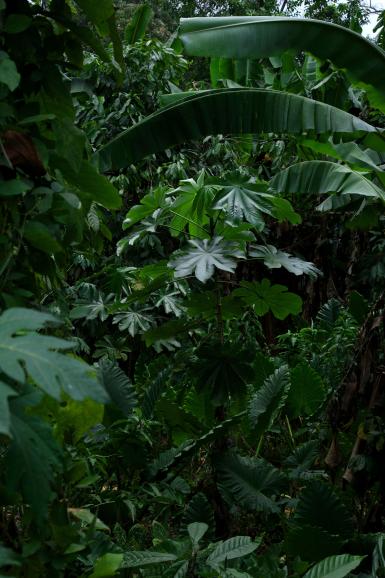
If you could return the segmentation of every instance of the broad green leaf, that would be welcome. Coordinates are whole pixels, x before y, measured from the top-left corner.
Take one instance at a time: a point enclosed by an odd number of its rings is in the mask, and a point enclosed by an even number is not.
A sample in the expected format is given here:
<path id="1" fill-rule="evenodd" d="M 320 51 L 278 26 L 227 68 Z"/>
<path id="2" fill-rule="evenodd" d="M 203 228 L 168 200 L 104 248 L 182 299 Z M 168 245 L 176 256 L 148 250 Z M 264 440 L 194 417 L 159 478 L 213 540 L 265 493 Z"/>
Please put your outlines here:
<path id="1" fill-rule="evenodd" d="M 109 531 L 109 527 L 97 517 L 95 513 L 90 510 L 86 508 L 69 508 L 68 510 L 71 514 L 74 517 L 82 522 L 87 526 L 93 527 L 97 530 Z"/>
<path id="2" fill-rule="evenodd" d="M 360 565 L 365 556 L 355 556 L 347 554 L 343 554 L 341 555 L 331 556 L 313 566 L 304 576 L 303 578 L 343 578 Z"/>
<path id="3" fill-rule="evenodd" d="M 50 229 L 44 223 L 30 219 L 26 224 L 23 231 L 25 239 L 35 248 L 49 255 L 55 254 L 63 251 L 63 247 L 59 243 L 52 234 Z"/>
<path id="4" fill-rule="evenodd" d="M 52 411 L 52 415 L 55 419 L 55 436 L 63 440 L 70 439 L 76 444 L 94 426 L 103 422 L 104 409 L 103 405 L 91 399 L 87 399 L 80 401 L 66 398 L 60 405 L 56 404 L 57 409 Z"/>
<path id="5" fill-rule="evenodd" d="M 11 436 L 10 428 L 11 422 L 11 418 L 8 399 L 16 396 L 19 394 L 13 389 L 4 383 L 5 382 L 0 381 L 0 433 L 7 436 Z"/>
<path id="6" fill-rule="evenodd" d="M 289 372 L 287 366 L 284 365 L 274 371 L 272 375 L 265 379 L 263 384 L 252 397 L 249 403 L 248 411 L 248 415 L 252 429 L 259 436 L 270 429 L 285 403 L 290 387 Z"/>
<path id="7" fill-rule="evenodd" d="M 96 2 L 93 0 L 75 0 L 76 4 L 82 9 L 89 19 L 92 22 L 97 25 L 100 25 L 110 19 L 114 12 L 113 0 L 105 0 Z"/>
<path id="8" fill-rule="evenodd" d="M 17 308 L 12 308 L 5 311 L 0 317 L 0 369 L 12 379 L 24 383 L 29 375 L 39 387 L 49 395 L 59 400 L 63 390 L 72 398 L 80 400 L 88 397 L 101 402 L 107 401 L 108 397 L 106 393 L 95 377 L 95 371 L 84 362 L 66 355 L 60 352 L 74 348 L 74 343 L 47 335 L 42 335 L 33 330 L 41 329 L 47 322 L 58 321 L 51 316 L 27 309 Z"/>
<path id="9" fill-rule="evenodd" d="M 41 521 L 47 516 L 49 503 L 54 496 L 53 490 L 54 476 L 56 472 L 61 470 L 61 450 L 54 439 L 50 425 L 40 418 L 29 414 L 31 396 L 25 395 L 10 400 L 11 418 L 11 425 L 10 429 L 12 441 L 8 451 L 6 464 L 7 472 L 7 488 L 11 491 L 20 491 L 25 501 L 29 503 L 37 519 Z"/>
<path id="10" fill-rule="evenodd" d="M 219 187 L 204 183 L 205 172 L 202 170 L 197 180 L 191 179 L 182 180 L 179 187 L 170 193 L 177 195 L 169 210 L 174 216 L 170 224 L 170 232 L 174 236 L 181 232 L 188 226 L 189 232 L 192 237 L 201 238 L 205 238 L 209 237 L 208 230 L 204 227 L 210 222 L 206 212 L 211 208 L 215 190 Z"/>
<path id="11" fill-rule="evenodd" d="M 172 256 L 169 263 L 169 267 L 175 269 L 175 277 L 179 278 L 194 274 L 203 284 L 214 275 L 215 269 L 218 269 L 232 273 L 236 270 L 237 263 L 236 259 L 244 258 L 244 253 L 239 248 L 239 244 L 224 241 L 221 237 L 215 237 L 211 240 L 206 239 L 200 240 L 189 240 L 190 247 L 185 251 L 178 252 Z"/>
<path id="12" fill-rule="evenodd" d="M 275 247 L 269 244 L 265 245 L 254 245 L 250 247 L 249 255 L 252 257 L 263 260 L 264 264 L 270 269 L 283 267 L 290 272 L 296 275 L 301 275 L 306 274 L 315 279 L 321 273 L 314 264 L 292 256 L 285 252 L 281 251 Z"/>
<path id="13" fill-rule="evenodd" d="M 321 376 L 309 365 L 304 361 L 291 370 L 291 385 L 287 400 L 287 404 L 290 415 L 296 418 L 300 416 L 311 415 L 315 413 L 320 407 L 325 398 L 327 392 L 322 382 Z"/>
<path id="14" fill-rule="evenodd" d="M 227 561 L 245 556 L 256 550 L 259 545 L 258 543 L 253 542 L 249 536 L 236 536 L 218 544 L 206 560 L 206 563 L 213 568 L 218 568 L 219 565 Z"/>
<path id="15" fill-rule="evenodd" d="M 100 557 L 95 563 L 94 570 L 90 576 L 90 578 L 110 578 L 116 575 L 122 563 L 125 554 L 119 553 L 107 553 Z"/>
<path id="16" fill-rule="evenodd" d="M 102 171 L 124 168 L 150 154 L 162 151 L 174 145 L 216 134 L 265 133 L 314 134 L 349 134 L 353 137 L 362 134 L 376 132 L 375 128 L 356 117 L 334 107 L 301 96 L 260 89 L 221 89 L 196 94 L 154 113 L 118 136 L 103 147 L 96 153 Z"/>
<path id="17" fill-rule="evenodd" d="M 341 195 L 354 195 L 377 199 L 385 201 L 385 192 L 378 186 L 372 182 L 361 173 L 354 171 L 347 166 L 327 161 L 306 161 L 292 166 L 277 174 L 270 182 L 270 187 L 275 190 L 283 194 L 289 194 L 293 193 L 311 195 L 318 196 L 316 195 L 335 193 Z"/>
<path id="18" fill-rule="evenodd" d="M 241 281 L 240 288 L 233 291 L 233 295 L 242 299 L 247 304 L 253 307 L 257 316 L 263 316 L 271 310 L 274 316 L 278 319 L 283 320 L 290 314 L 296 315 L 301 312 L 302 306 L 302 299 L 297 295 L 288 291 L 286 286 L 277 284 L 271 285 L 269 279 L 264 279 L 260 282 L 253 282 Z"/>
<path id="19" fill-rule="evenodd" d="M 283 487 L 284 479 L 280 472 L 270 464 L 262 459 L 248 458 L 239 456 L 235 454 L 230 454 L 217 460 L 216 465 L 220 486 L 230 497 L 233 504 L 238 504 L 248 510 L 255 511 L 265 512 L 269 513 L 273 512 L 278 513 L 279 509 L 273 498 Z"/>
<path id="20" fill-rule="evenodd" d="M 13 179 L 6 181 L 0 181 L 0 197 L 4 197 L 13 196 L 19 195 L 31 190 L 33 185 L 32 183 L 25 180 L 19 179 Z"/>
<path id="21" fill-rule="evenodd" d="M 0 567 L 7 566 L 21 566 L 21 559 L 20 554 L 18 554 L 9 548 L 0 543 Z M 1 5 L 0 8 L 1 10 Z"/>
<path id="22" fill-rule="evenodd" d="M 123 562 L 122 567 L 125 568 L 141 567 L 146 565 L 163 563 L 164 562 L 175 561 L 178 557 L 174 554 L 147 550 L 145 551 L 130 551 L 125 553 Z"/>
<path id="23" fill-rule="evenodd" d="M 146 195 L 141 199 L 140 204 L 132 207 L 127 214 L 123 222 L 123 229 L 127 229 L 138 222 L 143 220 L 148 217 L 155 216 L 155 213 L 161 208 L 165 206 L 165 193 L 162 188 L 158 188 Z"/>
<path id="24" fill-rule="evenodd" d="M 32 18 L 31 18 L 25 14 L 10 14 L 5 20 L 3 28 L 3 32 L 10 34 L 18 34 L 26 30 L 30 26 L 32 22 Z"/>
<path id="25" fill-rule="evenodd" d="M 17 70 L 15 63 L 9 57 L 4 51 L 0 51 L 0 83 L 4 84 L 8 87 L 11 92 L 15 90 L 18 86 L 20 82 L 21 77 Z"/>
<path id="26" fill-rule="evenodd" d="M 188 55 L 232 58 L 239 59 L 252 59 L 280 55 L 287 50 L 306 51 L 323 60 L 331 60 L 334 64 L 343 69 L 353 82 L 364 83 L 372 104 L 381 110 L 385 110 L 385 53 L 381 48 L 348 28 L 342 27 L 329 22 L 308 19 L 281 17 L 251 16 L 249 17 L 225 17 L 181 19 L 179 37 Z"/>
<path id="27" fill-rule="evenodd" d="M 85 194 L 88 198 L 104 207 L 111 209 L 116 209 L 120 208 L 122 201 L 120 196 L 117 190 L 106 177 L 100 175 L 96 169 L 92 166 L 90 162 L 82 160 L 78 171 L 72 170 L 68 167 L 63 168 L 64 177 L 69 184 L 74 186 L 79 192 Z"/>
<path id="28" fill-rule="evenodd" d="M 125 30 L 125 40 L 127 44 L 133 44 L 144 37 L 153 16 L 153 12 L 150 6 L 143 4 L 137 7 L 132 17 Z"/>
<path id="29" fill-rule="evenodd" d="M 194 522 L 190 524 L 189 524 L 187 528 L 192 544 L 195 548 L 199 543 L 199 542 L 207 531 L 209 526 L 205 523 L 201 522 Z"/>

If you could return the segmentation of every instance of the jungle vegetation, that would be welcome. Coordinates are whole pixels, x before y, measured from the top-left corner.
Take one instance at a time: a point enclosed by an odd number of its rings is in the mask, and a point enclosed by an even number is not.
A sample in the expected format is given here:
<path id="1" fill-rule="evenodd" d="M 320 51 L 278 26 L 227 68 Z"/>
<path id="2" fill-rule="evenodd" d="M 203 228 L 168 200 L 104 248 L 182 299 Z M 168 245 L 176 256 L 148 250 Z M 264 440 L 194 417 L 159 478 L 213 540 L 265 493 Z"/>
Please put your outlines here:
<path id="1" fill-rule="evenodd" d="M 354 578 L 385 577 L 385 360 L 384 356 L 385 266 L 385 90 L 384 13 L 380 11 L 373 43 L 359 33 L 369 14 L 362 2 L 246 0 L 129 3 L 107 0 L 0 0 L 0 575 L 18 578 Z"/>

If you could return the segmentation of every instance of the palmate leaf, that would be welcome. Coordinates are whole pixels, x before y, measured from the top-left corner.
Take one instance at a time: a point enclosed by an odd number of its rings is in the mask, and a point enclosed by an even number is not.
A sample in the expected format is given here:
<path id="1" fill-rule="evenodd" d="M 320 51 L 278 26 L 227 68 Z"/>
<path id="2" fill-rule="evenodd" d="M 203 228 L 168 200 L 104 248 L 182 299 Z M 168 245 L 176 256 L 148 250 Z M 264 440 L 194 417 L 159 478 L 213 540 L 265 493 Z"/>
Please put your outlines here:
<path id="1" fill-rule="evenodd" d="M 118 170 L 138 161 L 147 155 L 161 151 L 178 144 L 216 134 L 265 133 L 314 134 L 350 134 L 354 139 L 358 134 L 375 133 L 376 129 L 355 116 L 326 104 L 293 94 L 286 94 L 271 90 L 253 89 L 220 89 L 191 95 L 149 116 L 108 143 L 95 154 L 102 171 Z"/>
<path id="2" fill-rule="evenodd" d="M 283 486 L 284 478 L 280 472 L 270 464 L 262 459 L 254 459 L 242 457 L 235 454 L 230 454 L 220 458 L 216 462 L 216 466 L 221 488 L 226 494 L 231 496 L 232 501 L 249 510 L 253 510 L 270 513 L 280 511 L 273 498 L 273 496 L 279 493 Z"/>
<path id="3" fill-rule="evenodd" d="M 305 574 L 303 578 L 343 578 L 360 565 L 365 556 L 355 556 L 347 554 L 341 554 L 343 555 L 332 556 L 325 559 L 315 565 Z"/>
<path id="4" fill-rule="evenodd" d="M 215 192 L 217 188 L 215 185 L 205 184 L 205 174 L 203 169 L 196 180 L 192 179 L 185 179 L 180 182 L 180 186 L 169 193 L 177 195 L 170 208 L 170 212 L 174 216 L 170 224 L 171 235 L 176 236 L 188 226 L 189 230 L 191 236 L 199 238 L 208 238 L 209 234 L 204 227 L 210 222 L 206 212 L 211 207 Z"/>
<path id="5" fill-rule="evenodd" d="M 283 267 L 290 272 L 296 275 L 301 275 L 306 274 L 313 278 L 315 278 L 322 273 L 319 270 L 314 264 L 292 256 L 288 253 L 284 252 L 269 244 L 265 245 L 254 245 L 250 247 L 249 255 L 252 257 L 263 260 L 265 265 L 270 269 Z"/>
<path id="6" fill-rule="evenodd" d="M 270 195 L 266 194 L 267 186 L 262 183 L 258 186 L 247 182 L 247 179 L 243 179 L 235 175 L 232 178 L 225 181 L 218 181 L 221 186 L 221 190 L 216 196 L 213 208 L 217 210 L 223 210 L 231 219 L 235 223 L 245 220 L 255 226 L 258 230 L 262 230 L 265 224 L 263 214 L 272 215 L 272 207 L 269 201 Z"/>
<path id="7" fill-rule="evenodd" d="M 186 250 L 173 255 L 169 263 L 169 267 L 175 269 L 175 277 L 179 278 L 187 276 L 194 273 L 198 280 L 204 283 L 213 276 L 215 269 L 218 269 L 234 273 L 237 263 L 236 259 L 244 258 L 244 253 L 240 249 L 238 244 L 225 241 L 220 237 L 215 237 L 211 240 L 206 239 L 200 240 L 189 240 L 190 248 Z"/>
<path id="8" fill-rule="evenodd" d="M 242 299 L 246 304 L 251 305 L 258 316 L 263 316 L 270 310 L 277 319 L 283 320 L 290 314 L 299 314 L 302 308 L 302 299 L 297 295 L 288 291 L 286 286 L 277 284 L 271 285 L 269 279 L 264 279 L 260 282 L 252 282 L 242 281 L 239 288 L 234 291 L 233 295 Z"/>
<path id="9" fill-rule="evenodd" d="M 248 412 L 249 419 L 254 432 L 260 436 L 272 426 L 280 410 L 283 406 L 286 400 L 290 387 L 289 372 L 287 366 L 284 365 L 275 370 L 273 374 L 266 379 L 263 384 L 252 397 L 249 403 Z"/>
<path id="10" fill-rule="evenodd" d="M 114 315 L 113 322 L 114 324 L 118 324 L 119 330 L 123 332 L 127 330 L 129 334 L 133 337 L 146 331 L 150 328 L 153 322 L 152 316 L 146 314 L 147 308 L 143 308 L 145 309 L 140 309 L 123 312 Z"/>
<path id="11" fill-rule="evenodd" d="M 196 387 L 198 391 L 204 391 L 211 390 L 211 403 L 216 406 L 228 403 L 229 399 L 241 396 L 246 390 L 246 385 L 252 381 L 254 376 L 254 371 L 251 365 L 250 352 L 239 344 L 227 343 L 222 344 L 214 340 L 212 343 L 204 343 L 196 349 L 195 354 L 197 359 L 193 366 L 193 374 Z"/>
<path id="12" fill-rule="evenodd" d="M 350 196 L 359 196 L 378 200 L 385 201 L 385 191 L 372 182 L 361 173 L 354 171 L 347 166 L 327 161 L 306 161 L 294 165 L 277 174 L 270 182 L 270 187 L 278 192 L 284 194 L 288 194 L 292 193 L 310 195 L 317 195 L 334 193 L 342 196 L 346 198 L 346 202 L 350 202 Z M 319 206 L 319 210 L 326 210 L 333 208 L 331 203 L 324 202 Z"/>
<path id="13" fill-rule="evenodd" d="M 261 542 L 253 542 L 249 536 L 236 536 L 218 544 L 206 560 L 206 563 L 213 568 L 217 570 L 220 565 L 225 564 L 227 560 L 236 559 L 248 555 L 257 549 L 260 543 Z"/>
<path id="14" fill-rule="evenodd" d="M 64 355 L 61 351 L 75 348 L 75 343 L 67 341 L 46 335 L 41 335 L 35 331 L 42 328 L 47 323 L 56 324 L 61 323 L 55 317 L 35 311 L 19 308 L 12 308 L 5 311 L 0 318 L 0 370 L 12 379 L 24 383 L 27 379 L 27 375 L 44 391 L 49 395 L 59 400 L 63 391 L 73 399 L 81 400 L 88 397 L 100 402 L 108 401 L 108 396 L 103 388 L 95 378 L 95 371 L 83 361 Z"/>
<path id="15" fill-rule="evenodd" d="M 385 108 L 384 88 L 385 84 L 385 54 L 381 48 L 349 29 L 327 22 L 308 19 L 281 17 L 222 17 L 181 19 L 179 37 L 187 54 L 193 56 L 224 57 L 234 59 L 257 59 L 281 54 L 287 50 L 306 51 L 323 60 L 330 60 L 345 71 L 351 80 L 371 86 L 365 86 L 372 104 L 381 110 Z"/>

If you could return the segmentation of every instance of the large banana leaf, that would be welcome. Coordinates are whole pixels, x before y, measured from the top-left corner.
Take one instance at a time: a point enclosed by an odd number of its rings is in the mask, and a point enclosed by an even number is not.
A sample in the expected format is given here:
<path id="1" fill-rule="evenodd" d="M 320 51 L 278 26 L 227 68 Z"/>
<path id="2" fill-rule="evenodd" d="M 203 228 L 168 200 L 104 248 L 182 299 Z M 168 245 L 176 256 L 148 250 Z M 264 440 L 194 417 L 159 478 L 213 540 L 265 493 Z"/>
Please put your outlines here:
<path id="1" fill-rule="evenodd" d="M 327 161 L 306 161 L 293 165 L 277 174 L 270 182 L 270 187 L 278 192 L 286 194 L 294 193 L 305 194 L 319 194 L 336 193 L 344 195 L 358 195 L 378 199 L 385 200 L 385 192 L 362 174 L 352 170 L 347 166 Z"/>
<path id="2" fill-rule="evenodd" d="M 289 49 L 306 51 L 321 59 L 329 59 L 340 68 L 344 69 L 351 80 L 371 86 L 365 86 L 373 105 L 385 112 L 385 52 L 380 48 L 352 30 L 327 22 L 308 19 L 280 17 L 222 17 L 182 19 L 179 36 L 188 55 L 231 58 L 236 59 L 250 59 L 278 55 Z"/>
<path id="3" fill-rule="evenodd" d="M 215 134 L 266 133 L 290 133 L 294 134 L 313 133 L 354 134 L 376 132 L 375 128 L 358 118 L 331 106 L 300 96 L 271 90 L 251 89 L 220 89 L 191 95 L 151 115 L 124 132 L 102 148 L 97 154 L 102 171 L 117 170 L 137 161 L 149 154 L 155 153 L 177 144 Z"/>

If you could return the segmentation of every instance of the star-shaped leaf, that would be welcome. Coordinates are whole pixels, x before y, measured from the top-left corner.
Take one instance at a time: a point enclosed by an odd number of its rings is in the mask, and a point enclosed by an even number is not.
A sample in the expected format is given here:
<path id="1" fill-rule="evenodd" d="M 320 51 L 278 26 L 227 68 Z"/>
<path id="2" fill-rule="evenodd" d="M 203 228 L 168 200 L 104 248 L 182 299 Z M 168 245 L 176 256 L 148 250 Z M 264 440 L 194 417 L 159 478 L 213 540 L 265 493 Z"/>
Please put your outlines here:
<path id="1" fill-rule="evenodd" d="M 215 237 L 211 240 L 206 239 L 200 240 L 189 240 L 190 247 L 185 251 L 181 252 L 170 259 L 169 266 L 175 270 L 175 277 L 184 277 L 194 273 L 197 278 L 204 283 L 212 277 L 216 268 L 233 273 L 237 264 L 237 259 L 244 258 L 244 253 L 240 249 L 238 244 L 224 241 L 222 237 Z"/>
<path id="2" fill-rule="evenodd" d="M 269 279 L 263 279 L 262 282 L 241 282 L 241 287 L 233 292 L 233 295 L 241 298 L 247 304 L 253 306 L 256 315 L 260 316 L 264 315 L 270 310 L 277 319 L 283 320 L 290 314 L 297 314 L 301 311 L 302 305 L 302 299 L 297 295 L 287 291 L 287 287 L 280 285 L 271 285 Z"/>
<path id="3" fill-rule="evenodd" d="M 265 265 L 270 269 L 283 267 L 293 274 L 298 275 L 306 274 L 313 278 L 314 278 L 321 274 L 320 270 L 312 263 L 290 255 L 291 254 L 281 251 L 274 246 L 267 244 L 269 245 L 255 245 L 250 248 L 250 256 L 263 260 Z"/>
<path id="4" fill-rule="evenodd" d="M 255 184 L 250 182 L 250 179 L 246 179 L 238 175 L 232 175 L 227 180 L 218 182 L 223 183 L 221 192 L 216 195 L 213 209 L 225 211 L 234 223 L 238 223 L 245 220 L 255 226 L 258 230 L 262 230 L 265 224 L 263 214 L 272 215 L 273 213 L 271 200 L 273 196 L 266 193 L 267 187 L 266 183 L 261 183 Z"/>

